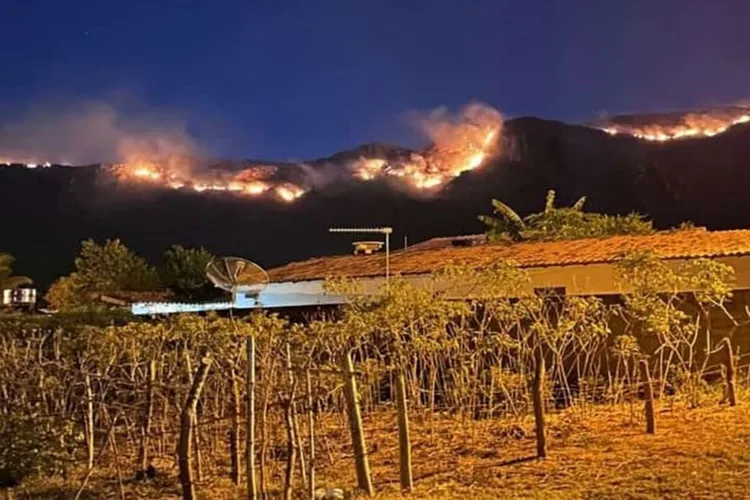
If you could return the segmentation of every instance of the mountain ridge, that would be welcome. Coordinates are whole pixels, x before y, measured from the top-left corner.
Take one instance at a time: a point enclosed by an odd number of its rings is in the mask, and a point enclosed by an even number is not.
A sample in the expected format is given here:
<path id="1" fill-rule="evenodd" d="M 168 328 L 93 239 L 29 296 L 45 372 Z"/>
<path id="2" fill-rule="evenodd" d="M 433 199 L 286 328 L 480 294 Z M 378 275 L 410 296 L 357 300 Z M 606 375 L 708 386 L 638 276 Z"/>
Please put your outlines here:
<path id="1" fill-rule="evenodd" d="M 101 166 L 41 168 L 0 167 L 0 206 L 6 226 L 0 236 L 0 249 L 17 257 L 16 273 L 32 276 L 42 288 L 58 276 L 69 273 L 81 239 L 121 238 L 126 244 L 155 263 L 169 245 L 204 246 L 215 254 L 247 256 L 268 268 L 317 255 L 349 252 L 351 239 L 326 233 L 331 225 L 389 225 L 395 228 L 393 247 L 400 247 L 405 236 L 411 243 L 437 236 L 477 233 L 483 229 L 475 216 L 489 212 L 492 197 L 502 199 L 523 214 L 541 209 L 546 189 L 556 189 L 561 204 L 587 194 L 589 209 L 609 213 L 642 212 L 652 217 L 657 227 L 669 227 L 685 220 L 716 229 L 750 227 L 747 196 L 750 183 L 742 174 L 750 158 L 750 125 L 736 125 L 714 137 L 651 142 L 621 134 L 613 135 L 595 128 L 530 117 L 521 117 L 505 122 L 500 156 L 487 160 L 481 168 L 462 173 L 434 195 L 417 195 L 387 178 L 367 182 L 339 177 L 312 189 L 291 204 L 266 198 L 250 199 L 224 192 L 197 193 L 121 182 Z M 415 150 L 373 142 L 304 163 L 313 168 L 341 165 L 363 153 L 410 154 Z"/>

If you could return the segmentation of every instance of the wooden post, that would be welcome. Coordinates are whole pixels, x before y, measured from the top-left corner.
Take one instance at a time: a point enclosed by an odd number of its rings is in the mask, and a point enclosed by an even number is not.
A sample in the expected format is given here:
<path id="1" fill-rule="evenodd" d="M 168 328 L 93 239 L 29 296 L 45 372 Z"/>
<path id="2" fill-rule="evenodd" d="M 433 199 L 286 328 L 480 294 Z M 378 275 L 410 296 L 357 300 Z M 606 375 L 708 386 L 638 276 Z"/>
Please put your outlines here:
<path id="1" fill-rule="evenodd" d="M 309 475 L 308 492 L 311 500 L 315 500 L 315 441 L 314 418 L 313 407 L 312 386 L 310 370 L 306 370 L 306 383 L 308 422 L 309 448 Z"/>
<path id="2" fill-rule="evenodd" d="M 255 474 L 255 399 L 256 375 L 256 354 L 255 339 L 253 335 L 248 335 L 246 341 L 247 361 L 248 365 L 247 382 L 247 409 L 246 432 L 246 475 L 248 500 L 257 500 L 257 484 Z"/>
<path id="3" fill-rule="evenodd" d="M 240 448 L 241 408 L 242 404 L 240 390 L 238 382 L 237 366 L 236 364 L 231 367 L 230 376 L 231 400 L 231 427 L 229 433 L 230 475 L 232 482 L 236 485 L 240 484 L 241 475 L 240 471 L 241 465 L 240 456 L 241 452 Z"/>
<path id="4" fill-rule="evenodd" d="M 640 371 L 644 386 L 644 399 L 645 401 L 644 406 L 646 422 L 646 432 L 649 434 L 655 434 L 655 425 L 654 402 L 652 381 L 650 376 L 648 362 L 647 360 L 640 360 Z"/>
<path id="5" fill-rule="evenodd" d="M 731 342 L 729 338 L 725 337 L 723 340 L 725 353 L 725 358 L 724 362 L 725 366 L 726 386 L 727 398 L 730 406 L 736 406 L 735 363 Z"/>
<path id="6" fill-rule="evenodd" d="M 537 452 L 537 458 L 546 458 L 547 454 L 546 449 L 546 438 L 545 419 L 544 396 L 545 361 L 540 345 L 536 350 L 537 351 L 535 369 L 535 373 L 533 383 L 533 404 L 535 421 Z"/>
<path id="7" fill-rule="evenodd" d="M 138 466 L 141 472 L 145 474 L 149 464 L 149 446 L 154 407 L 154 389 L 156 377 L 156 362 L 153 358 L 148 365 L 147 381 L 146 406 L 144 412 L 141 433 L 141 439 L 138 454 Z"/>
<path id="8" fill-rule="evenodd" d="M 294 422 L 293 403 L 295 396 L 297 381 L 293 380 L 290 391 L 289 398 L 285 405 L 285 419 L 287 439 L 287 465 L 285 473 L 284 488 L 284 500 L 292 500 L 293 496 L 293 481 L 294 469 L 297 458 L 297 443 L 295 439 Z"/>
<path id="9" fill-rule="evenodd" d="M 195 500 L 196 496 L 193 475 L 191 456 L 191 444 L 193 440 L 193 425 L 196 420 L 196 414 L 198 401 L 211 364 L 211 358 L 205 355 L 202 359 L 190 389 L 181 414 L 180 423 L 180 431 L 178 447 L 178 455 L 179 475 L 183 496 L 183 500 Z"/>
<path id="10" fill-rule="evenodd" d="M 84 380 L 86 399 L 85 431 L 87 454 L 87 466 L 88 470 L 92 469 L 94 465 L 94 452 L 95 446 L 94 439 L 94 413 L 93 394 L 90 375 L 86 372 Z"/>
<path id="11" fill-rule="evenodd" d="M 148 371 L 148 382 L 147 419 L 145 431 L 145 441 L 144 446 L 145 452 L 143 457 L 144 459 L 143 465 L 147 468 L 150 462 L 149 455 L 149 449 L 154 408 L 155 404 L 154 397 L 155 388 L 157 373 L 157 367 L 156 360 L 152 359 L 149 364 Z"/>
<path id="12" fill-rule="evenodd" d="M 116 469 L 118 480 L 118 491 L 120 496 L 120 500 L 125 500 L 125 493 L 123 485 L 122 471 L 120 465 L 115 435 L 111 432 L 109 435 L 109 440 L 113 453 Z"/>
<path id="13" fill-rule="evenodd" d="M 292 399 L 290 408 L 292 416 L 294 445 L 297 451 L 297 456 L 299 460 L 300 472 L 303 484 L 307 484 L 307 470 L 305 464 L 304 450 L 297 416 L 296 403 L 293 397 Z M 286 347 L 286 356 L 289 384 L 296 385 L 297 383 L 292 364 L 290 344 L 287 340 Z"/>
<path id="14" fill-rule="evenodd" d="M 399 445 L 399 460 L 400 484 L 403 491 L 410 491 L 413 487 L 413 482 L 411 458 L 411 447 L 409 431 L 409 425 L 405 375 L 403 369 L 399 369 L 396 381 L 396 392 L 398 419 Z"/>
<path id="15" fill-rule="evenodd" d="M 348 350 L 343 357 L 342 365 L 344 372 L 344 390 L 351 436 L 353 446 L 358 487 L 370 496 L 374 496 L 374 488 L 372 482 L 368 460 L 359 404 L 359 398 L 351 355 Z"/>

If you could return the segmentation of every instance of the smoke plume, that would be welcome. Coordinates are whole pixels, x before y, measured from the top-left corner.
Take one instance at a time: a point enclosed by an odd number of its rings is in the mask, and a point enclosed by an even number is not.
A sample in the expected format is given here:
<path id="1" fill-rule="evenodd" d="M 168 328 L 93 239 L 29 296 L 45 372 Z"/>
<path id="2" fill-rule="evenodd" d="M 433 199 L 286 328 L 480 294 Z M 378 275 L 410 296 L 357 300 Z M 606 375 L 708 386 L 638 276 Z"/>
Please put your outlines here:
<path id="1" fill-rule="evenodd" d="M 36 106 L 19 117 L 0 125 L 0 161 L 24 163 L 40 163 L 45 162 L 75 165 L 129 161 L 138 157 L 161 158 L 201 154 L 200 150 L 187 132 L 184 122 L 170 117 L 163 113 L 144 112 L 136 113 L 124 113 L 106 101 L 85 101 L 83 102 Z"/>
<path id="2" fill-rule="evenodd" d="M 445 107 L 439 107 L 425 113 L 413 112 L 410 116 L 410 124 L 426 138 L 431 141 L 435 148 L 443 150 L 452 150 L 464 148 L 469 143 L 489 130 L 502 127 L 503 116 L 495 109 L 486 105 L 476 102 L 472 102 L 453 114 Z"/>
<path id="3" fill-rule="evenodd" d="M 344 163 L 338 159 L 332 161 L 275 165 L 250 162 L 212 162 L 191 137 L 184 122 L 162 113 L 124 113 L 112 104 L 101 101 L 88 101 L 73 105 L 37 107 L 18 119 L 0 126 L 0 162 L 74 164 L 108 163 L 118 178 L 127 183 L 146 183 L 173 189 L 188 189 L 196 192 L 227 191 L 251 197 L 273 195 L 285 202 L 293 202 L 311 189 L 321 189 L 338 180 L 369 181 L 380 178 L 397 187 L 424 194 L 435 193 L 463 172 L 479 168 L 499 153 L 502 115 L 488 106 L 473 102 L 453 115 L 443 107 L 426 113 L 411 113 L 411 124 L 430 142 L 423 150 L 415 151 L 400 148 L 364 147 L 361 156 Z"/>

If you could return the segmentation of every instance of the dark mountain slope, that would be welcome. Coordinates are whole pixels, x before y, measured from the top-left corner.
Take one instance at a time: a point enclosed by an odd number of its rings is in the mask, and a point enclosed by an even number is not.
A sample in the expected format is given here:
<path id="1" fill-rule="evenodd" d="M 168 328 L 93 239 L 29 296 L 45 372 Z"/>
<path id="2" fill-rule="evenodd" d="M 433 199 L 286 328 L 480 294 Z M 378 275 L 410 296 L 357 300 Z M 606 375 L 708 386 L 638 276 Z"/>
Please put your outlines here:
<path id="1" fill-rule="evenodd" d="M 612 136 L 595 129 L 530 118 L 507 121 L 503 138 L 505 154 L 476 171 L 464 173 L 433 198 L 417 197 L 384 181 L 364 182 L 339 180 L 306 194 L 295 203 L 285 204 L 269 199 L 244 199 L 225 193 L 193 193 L 119 184 L 110 174 L 98 167 L 60 167 L 30 170 L 19 166 L 0 168 L 1 249 L 18 257 L 16 273 L 34 277 L 40 285 L 47 285 L 57 276 L 68 273 L 82 238 L 120 238 L 131 248 L 155 262 L 170 244 L 201 245 L 218 254 L 247 256 L 268 268 L 308 256 L 349 251 L 352 237 L 328 234 L 327 228 L 334 225 L 391 225 L 395 227 L 394 246 L 401 247 L 405 235 L 413 242 L 435 236 L 471 233 L 483 230 L 475 215 L 489 211 L 491 197 L 501 198 L 522 212 L 540 210 L 546 189 L 556 188 L 560 202 L 567 203 L 588 194 L 591 209 L 612 213 L 636 211 L 652 215 L 658 226 L 671 226 L 685 219 L 714 228 L 750 227 L 750 179 L 743 172 L 750 160 L 750 127 L 741 124 L 716 137 L 654 144 L 622 135 Z M 370 148 L 383 154 L 404 155 L 410 150 L 375 144 L 307 163 L 330 166 L 357 157 Z"/>

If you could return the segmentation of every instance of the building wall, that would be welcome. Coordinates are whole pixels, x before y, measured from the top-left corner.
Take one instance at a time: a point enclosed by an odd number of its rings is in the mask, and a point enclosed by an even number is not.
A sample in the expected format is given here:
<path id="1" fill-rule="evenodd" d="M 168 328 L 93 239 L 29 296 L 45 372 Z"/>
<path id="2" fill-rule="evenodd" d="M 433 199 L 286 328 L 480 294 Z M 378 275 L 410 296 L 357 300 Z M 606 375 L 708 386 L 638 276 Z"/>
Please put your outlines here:
<path id="1" fill-rule="evenodd" d="M 624 293 L 628 291 L 624 283 L 618 280 L 616 265 L 610 263 L 526 268 L 532 282 L 525 292 L 531 294 L 537 288 L 550 288 L 565 287 L 567 295 L 610 295 Z M 295 303 L 306 297 L 315 304 L 322 300 L 324 280 L 315 280 L 302 282 L 277 283 L 271 284 L 269 289 L 264 290 L 264 294 L 274 295 L 274 303 L 279 303 L 287 293 Z M 403 278 L 419 287 L 432 287 L 446 291 L 452 296 L 459 298 L 472 290 L 477 290 L 472 284 L 454 282 L 442 284 L 435 283 L 429 276 L 417 275 Z M 736 277 L 735 289 L 750 289 L 750 255 L 739 257 L 725 257 L 714 259 L 734 268 Z M 364 294 L 378 294 L 383 288 L 386 280 L 382 277 L 359 279 Z M 675 268 L 684 264 L 689 260 L 669 260 L 667 264 Z"/>
<path id="2" fill-rule="evenodd" d="M 568 294 L 573 295 L 606 295 L 623 293 L 628 291 L 624 284 L 617 279 L 617 270 L 615 264 L 590 264 L 588 265 L 554 266 L 537 268 L 531 268 L 527 270 L 531 278 L 533 287 L 565 287 Z M 735 289 L 750 289 L 750 256 L 740 256 L 738 257 L 724 257 L 713 259 L 717 262 L 731 266 L 735 271 Z M 687 259 L 667 261 L 667 264 L 674 268 L 689 262 Z"/>
<path id="3" fill-rule="evenodd" d="M 611 295 L 625 293 L 629 290 L 617 278 L 616 265 L 605 263 L 599 264 L 540 267 L 526 269 L 531 279 L 531 284 L 525 293 L 532 294 L 535 288 L 555 288 L 564 287 L 567 295 Z M 232 307 L 243 309 L 268 309 L 333 305 L 344 303 L 347 298 L 326 293 L 324 289 L 324 279 L 299 282 L 271 283 L 256 297 L 245 296 L 240 289 L 231 303 L 222 304 L 218 308 L 224 309 Z M 414 275 L 403 278 L 417 286 L 446 291 L 449 296 L 459 299 L 466 296 L 470 291 L 476 292 L 476 286 L 470 283 L 436 283 L 429 275 Z M 214 304 L 135 304 L 132 311 L 136 314 L 145 314 L 200 311 L 215 308 Z M 750 256 L 715 258 L 716 261 L 729 265 L 735 270 L 736 279 L 735 288 L 739 290 L 750 289 Z M 384 288 L 385 277 L 359 279 L 363 293 L 367 295 L 380 294 Z M 672 260 L 668 264 L 675 267 L 687 262 L 687 260 Z"/>

